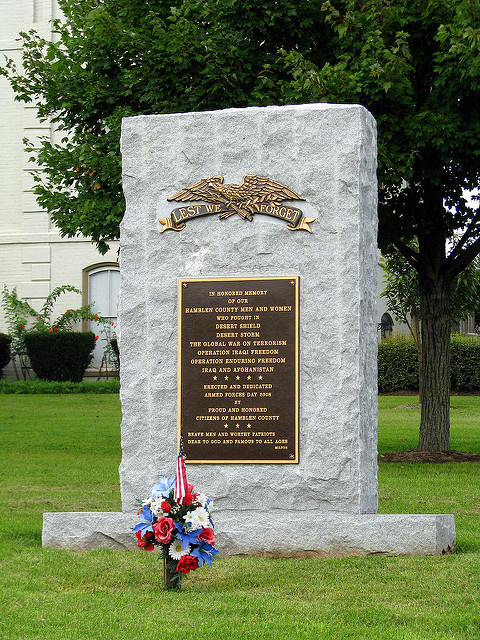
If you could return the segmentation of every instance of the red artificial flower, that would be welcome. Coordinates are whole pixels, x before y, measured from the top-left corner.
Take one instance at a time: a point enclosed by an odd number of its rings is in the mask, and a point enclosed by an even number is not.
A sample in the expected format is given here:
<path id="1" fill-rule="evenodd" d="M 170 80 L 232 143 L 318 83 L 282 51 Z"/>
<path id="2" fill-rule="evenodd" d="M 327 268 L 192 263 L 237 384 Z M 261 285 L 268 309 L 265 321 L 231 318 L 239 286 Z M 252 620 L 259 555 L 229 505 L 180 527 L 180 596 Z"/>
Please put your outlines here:
<path id="1" fill-rule="evenodd" d="M 72 310 L 69 309 L 68 308 L 66 312 L 68 313 Z"/>
<path id="2" fill-rule="evenodd" d="M 58 328 L 56 327 L 55 326 L 54 331 L 58 331 Z"/>
<path id="3" fill-rule="evenodd" d="M 144 537 L 141 537 L 141 531 L 136 531 L 137 541 L 137 546 L 142 549 L 146 551 L 151 551 L 154 549 L 154 545 L 152 539 L 154 535 L 153 532 L 148 532 L 150 531 L 145 532 Z"/>
<path id="4" fill-rule="evenodd" d="M 21 323 L 19 326 L 20 329 L 23 329 L 24 327 L 23 323 L 22 325 Z"/>
<path id="5" fill-rule="evenodd" d="M 183 555 L 180 559 L 176 567 L 177 571 L 183 574 L 187 574 L 192 571 L 198 568 L 199 564 L 198 558 L 193 556 L 187 555 Z"/>
<path id="6" fill-rule="evenodd" d="M 193 491 L 194 486 L 188 483 L 186 485 L 186 492 L 188 493 L 192 493 Z"/>
<path id="7" fill-rule="evenodd" d="M 95 340 L 98 340 L 99 338 L 99 336 L 97 335 L 95 335 Z"/>
<path id="8" fill-rule="evenodd" d="M 53 330 L 51 327 L 49 330 L 49 333 L 52 333 L 53 331 Z"/>
<path id="9" fill-rule="evenodd" d="M 214 532 L 213 529 L 209 528 L 203 528 L 201 532 L 197 537 L 200 540 L 198 541 L 203 540 L 207 543 L 213 545 L 215 544 L 215 541 L 216 537 Z"/>
<path id="10" fill-rule="evenodd" d="M 169 512 L 171 508 L 171 506 L 167 500 L 163 500 L 161 503 L 161 507 L 164 513 L 165 512 Z"/>
<path id="11" fill-rule="evenodd" d="M 185 506 L 190 506 L 192 503 L 193 498 L 191 493 L 186 493 L 182 500 L 182 504 Z"/>
<path id="12" fill-rule="evenodd" d="M 159 543 L 169 543 L 171 539 L 172 532 L 175 528 L 173 519 L 163 516 L 158 519 L 157 523 L 154 524 L 153 527 L 155 538 Z"/>

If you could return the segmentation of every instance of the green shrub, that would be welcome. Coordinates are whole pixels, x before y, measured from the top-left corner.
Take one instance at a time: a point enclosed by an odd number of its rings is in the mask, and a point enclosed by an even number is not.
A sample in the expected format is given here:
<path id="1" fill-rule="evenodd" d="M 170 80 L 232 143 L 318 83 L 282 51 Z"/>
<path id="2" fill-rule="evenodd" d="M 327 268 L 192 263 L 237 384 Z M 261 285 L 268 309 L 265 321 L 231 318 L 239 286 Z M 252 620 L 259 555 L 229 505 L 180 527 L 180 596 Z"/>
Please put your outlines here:
<path id="1" fill-rule="evenodd" d="M 11 345 L 12 338 L 6 334 L 0 333 L 0 376 L 3 369 L 9 362 L 11 358 L 10 343 Z"/>
<path id="2" fill-rule="evenodd" d="M 473 336 L 469 336 L 453 335 L 451 343 L 451 380 L 452 388 L 458 391 L 472 391 L 480 389 L 480 339 Z"/>
<path id="3" fill-rule="evenodd" d="M 39 379 L 23 381 L 22 380 L 6 380 L 0 381 L 0 394 L 100 394 L 118 394 L 120 389 L 120 383 L 119 379 L 96 381 L 68 382 L 59 382 Z"/>
<path id="4" fill-rule="evenodd" d="M 55 303 L 59 297 L 67 292 L 81 294 L 80 290 L 71 285 L 62 285 L 55 288 L 47 297 L 41 309 L 37 311 L 25 300 L 19 300 L 15 287 L 11 292 L 4 286 L 1 304 L 4 310 L 9 332 L 12 338 L 11 351 L 15 371 L 17 371 L 16 365 L 18 361 L 24 380 L 30 377 L 30 371 L 27 350 L 24 337 L 28 332 L 73 332 L 80 321 L 90 320 L 99 323 L 99 328 L 102 332 L 107 334 L 107 353 L 111 331 L 111 320 L 100 316 L 96 313 L 92 312 L 89 304 L 76 309 L 68 309 L 55 319 L 51 318 Z"/>
<path id="5" fill-rule="evenodd" d="M 390 392 L 398 390 L 418 390 L 419 385 L 417 349 L 413 338 L 408 338 L 400 335 L 390 337 L 381 341 L 378 346 L 378 388 L 379 392 Z"/>
<path id="6" fill-rule="evenodd" d="M 93 332 L 27 332 L 24 338 L 32 369 L 38 378 L 45 380 L 81 382 L 86 369 L 93 357 L 92 351 L 95 345 L 95 336 Z"/>
<path id="7" fill-rule="evenodd" d="M 418 363 L 416 346 L 412 338 L 401 336 L 396 336 L 383 340 L 378 346 L 378 392 L 390 392 L 398 390 L 418 390 Z M 480 339 L 473 336 L 452 335 L 451 342 L 451 386 L 452 390 L 468 392 L 480 389 Z"/>

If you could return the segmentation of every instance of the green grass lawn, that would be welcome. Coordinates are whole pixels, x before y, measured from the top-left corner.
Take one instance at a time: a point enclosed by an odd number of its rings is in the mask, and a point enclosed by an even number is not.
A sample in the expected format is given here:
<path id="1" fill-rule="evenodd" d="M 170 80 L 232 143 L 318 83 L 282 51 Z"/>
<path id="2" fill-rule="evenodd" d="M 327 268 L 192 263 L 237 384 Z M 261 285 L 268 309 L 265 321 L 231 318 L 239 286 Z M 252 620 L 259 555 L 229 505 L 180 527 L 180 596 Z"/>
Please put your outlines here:
<path id="1" fill-rule="evenodd" d="M 40 638 L 49 640 L 174 638 L 241 639 L 313 638 L 338 639 L 480 639 L 480 586 L 478 576 L 480 557 L 480 463 L 429 464 L 419 465 L 380 463 L 379 480 L 380 512 L 455 513 L 457 529 L 457 554 L 439 557 L 401 558 L 293 559 L 219 558 L 211 568 L 191 573 L 179 594 L 160 590 L 160 565 L 153 554 L 104 551 L 72 552 L 40 548 L 43 511 L 117 511 L 121 509 L 118 472 L 120 457 L 120 405 L 116 395 L 2 395 L 0 403 L 0 639 Z M 379 451 L 385 452 L 417 446 L 419 410 L 409 406 L 419 401 L 415 397 L 380 396 Z M 451 448 L 480 452 L 480 397 L 453 397 Z"/>

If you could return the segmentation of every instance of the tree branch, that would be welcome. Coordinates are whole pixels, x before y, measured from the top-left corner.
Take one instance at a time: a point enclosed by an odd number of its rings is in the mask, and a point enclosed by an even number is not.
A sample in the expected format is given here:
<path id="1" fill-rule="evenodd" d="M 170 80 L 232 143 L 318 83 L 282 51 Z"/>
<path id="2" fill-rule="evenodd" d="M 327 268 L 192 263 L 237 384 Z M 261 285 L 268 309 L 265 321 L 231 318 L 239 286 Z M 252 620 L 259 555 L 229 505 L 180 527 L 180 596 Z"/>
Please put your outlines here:
<path id="1" fill-rule="evenodd" d="M 401 254 L 413 268 L 417 269 L 418 263 L 419 253 L 415 251 L 405 243 L 400 240 L 395 240 L 393 244 L 397 247 L 398 250 Z"/>
<path id="2" fill-rule="evenodd" d="M 480 252 L 480 236 L 471 244 L 466 247 L 463 252 L 457 255 L 452 259 L 453 251 L 447 259 L 447 267 L 446 271 L 449 278 L 452 280 L 470 264 Z"/>
<path id="3" fill-rule="evenodd" d="M 467 229 L 448 257 L 447 261 L 450 261 L 454 262 L 460 254 L 463 247 L 476 231 L 476 225 L 480 220 L 480 207 L 479 209 L 467 227 Z"/>

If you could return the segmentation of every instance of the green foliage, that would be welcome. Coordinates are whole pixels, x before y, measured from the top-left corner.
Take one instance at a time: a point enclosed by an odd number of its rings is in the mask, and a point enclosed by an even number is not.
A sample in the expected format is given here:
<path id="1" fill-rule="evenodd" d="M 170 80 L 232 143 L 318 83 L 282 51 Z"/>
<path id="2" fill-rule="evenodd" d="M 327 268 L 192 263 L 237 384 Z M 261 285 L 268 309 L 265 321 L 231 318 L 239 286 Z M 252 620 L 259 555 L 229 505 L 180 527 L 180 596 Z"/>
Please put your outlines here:
<path id="1" fill-rule="evenodd" d="M 384 251 L 394 244 L 418 271 L 423 322 L 432 343 L 423 343 L 432 357 L 423 389 L 425 397 L 436 396 L 436 402 L 425 402 L 421 428 L 448 433 L 447 415 L 439 420 L 432 407 L 443 404 L 449 390 L 440 384 L 442 364 L 448 353 L 448 314 L 443 311 L 451 284 L 480 251 L 478 198 L 468 199 L 465 194 L 480 185 L 480 12 L 478 0 L 276 0 L 174 0 L 170 2 L 127 0 L 59 0 L 65 21 L 53 21 L 54 43 L 44 39 L 34 31 L 22 34 L 22 71 L 10 59 L 0 72 L 8 77 L 18 100 L 38 103 L 40 118 L 50 118 L 65 135 L 60 145 L 43 140 L 38 151 L 26 144 L 44 172 L 35 174 L 37 199 L 48 211 L 63 235 L 72 237 L 79 233 L 92 238 L 103 253 L 117 234 L 125 206 L 121 188 L 119 141 L 122 116 L 261 105 L 312 102 L 362 103 L 375 117 L 378 125 L 379 243 Z M 459 241 L 446 257 L 446 240 L 460 232 Z M 419 251 L 412 251 L 408 243 L 417 238 Z"/>
<path id="2" fill-rule="evenodd" d="M 33 309 L 25 302 L 18 299 L 15 287 L 10 293 L 5 285 L 2 294 L 2 304 L 7 324 L 10 337 L 12 338 L 10 347 L 15 369 L 16 369 L 16 360 L 17 358 L 24 378 L 26 380 L 28 369 L 28 359 L 24 340 L 27 324 L 32 314 Z"/>
<path id="3" fill-rule="evenodd" d="M 406 324 L 417 343 L 421 343 L 421 338 L 417 330 L 420 317 L 420 294 L 418 278 L 418 274 L 411 264 L 407 262 L 399 251 L 394 248 L 380 259 L 380 264 L 384 271 L 384 289 L 381 294 L 387 301 L 387 310 L 393 314 L 396 320 Z"/>
<path id="4" fill-rule="evenodd" d="M 412 332 L 412 318 L 416 317 L 421 319 L 420 306 L 420 290 L 417 270 L 409 263 L 397 249 L 391 247 L 390 251 L 380 259 L 380 264 L 384 271 L 384 289 L 381 296 L 387 299 L 387 309 L 395 316 L 396 320 L 407 324 Z M 459 322 L 478 309 L 480 286 L 480 265 L 477 257 L 452 281 L 450 296 L 450 308 L 452 325 Z M 419 247 L 412 243 L 411 248 L 416 251 Z"/>
<path id="5" fill-rule="evenodd" d="M 92 351 L 95 345 L 95 336 L 93 332 L 62 332 L 53 333 L 45 332 L 30 332 L 25 334 L 24 339 L 32 369 L 39 378 L 46 380 L 80 382 L 87 367 L 93 357 Z"/>
<path id="6" fill-rule="evenodd" d="M 399 335 L 390 337 L 381 341 L 378 346 L 378 388 L 379 392 L 391 392 L 397 390 L 418 390 L 419 381 L 418 370 L 417 349 L 413 339 L 404 337 Z"/>
<path id="7" fill-rule="evenodd" d="M 449 415 L 446 409 L 449 392 L 448 378 L 443 375 L 444 364 L 448 359 L 450 289 L 454 280 L 480 252 L 480 214 L 477 195 L 470 201 L 465 192 L 477 190 L 480 183 L 480 58 L 480 7 L 477 0 L 328 0 L 322 3 L 322 16 L 328 28 L 322 44 L 324 59 L 319 62 L 309 53 L 285 49 L 283 57 L 293 79 L 282 84 L 284 99 L 291 102 L 320 101 L 362 104 L 376 117 L 378 132 L 379 244 L 384 254 L 394 245 L 418 272 L 422 326 L 422 362 L 426 373 L 422 377 L 422 413 L 419 445 L 425 450 L 448 449 Z M 447 255 L 447 240 L 458 235 L 458 241 Z M 410 246 L 415 240 L 418 250 Z"/>
<path id="8" fill-rule="evenodd" d="M 0 381 L 0 394 L 12 394 L 19 395 L 44 394 L 48 395 L 57 394 L 118 394 L 120 389 L 120 381 L 116 379 L 101 381 L 63 382 L 38 379 L 22 381 L 7 379 Z"/>
<path id="9" fill-rule="evenodd" d="M 60 315 L 56 319 L 52 319 L 53 307 L 59 296 L 67 292 L 73 292 L 81 295 L 81 291 L 72 285 L 62 285 L 55 288 L 47 297 L 40 311 L 35 310 L 27 301 L 18 299 L 15 287 L 11 293 L 5 285 L 2 294 L 2 304 L 12 340 L 12 357 L 17 357 L 23 374 L 23 380 L 27 379 L 29 368 L 29 362 L 26 343 L 26 335 L 31 332 L 39 332 L 58 333 L 63 332 L 72 333 L 82 320 L 92 320 L 99 323 L 102 333 L 107 333 L 106 343 L 110 346 L 111 332 L 110 321 L 91 311 L 89 304 L 76 309 L 69 309 Z"/>
<path id="10" fill-rule="evenodd" d="M 378 386 L 379 392 L 392 392 L 398 390 L 419 390 L 417 352 L 414 339 L 398 335 L 383 340 L 378 346 Z M 480 338 L 472 336 L 452 335 L 451 340 L 451 387 L 458 392 L 467 392 L 480 390 Z"/>
<path id="11" fill-rule="evenodd" d="M 480 389 L 480 339 L 476 337 L 456 335 L 452 336 L 451 349 L 451 382 L 454 389 L 467 392 Z"/>
<path id="12" fill-rule="evenodd" d="M 108 379 L 112 375 L 119 378 L 120 364 L 117 339 L 113 327 L 114 323 L 106 319 L 102 319 L 98 318 L 100 332 L 102 336 L 103 348 L 103 356 L 101 365 L 99 371 L 99 378 L 104 376 Z"/>
<path id="13" fill-rule="evenodd" d="M 0 333 L 0 377 L 4 367 L 8 364 L 11 358 L 11 354 L 10 345 L 12 341 L 12 338 L 6 334 Z"/>
<path id="14" fill-rule="evenodd" d="M 285 97 L 294 102 L 306 101 L 351 102 L 365 105 L 376 117 L 378 128 L 378 153 L 380 237 L 383 248 L 400 240 L 407 242 L 415 238 L 419 225 L 429 234 L 428 225 L 435 223 L 446 240 L 471 221 L 476 207 L 465 198 L 461 189 L 473 189 L 479 185 L 480 157 L 477 143 L 480 133 L 479 105 L 480 77 L 478 50 L 480 45 L 479 6 L 471 0 L 435 0 L 429 3 L 407 0 L 386 1 L 378 0 L 333 0 L 322 3 L 322 16 L 329 28 L 324 50 L 326 59 L 318 65 L 312 58 L 297 51 L 284 51 L 285 60 L 294 80 L 284 85 Z"/>

